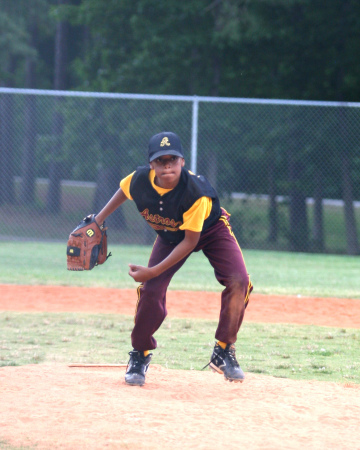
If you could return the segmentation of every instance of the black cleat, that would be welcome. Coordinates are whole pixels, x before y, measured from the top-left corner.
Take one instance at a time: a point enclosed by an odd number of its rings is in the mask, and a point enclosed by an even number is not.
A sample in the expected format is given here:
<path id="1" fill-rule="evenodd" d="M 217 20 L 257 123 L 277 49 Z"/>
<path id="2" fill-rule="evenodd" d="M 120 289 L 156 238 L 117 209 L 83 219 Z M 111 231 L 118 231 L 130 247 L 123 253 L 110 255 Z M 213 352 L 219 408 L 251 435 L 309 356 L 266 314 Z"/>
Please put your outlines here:
<path id="1" fill-rule="evenodd" d="M 236 359 L 235 352 L 235 346 L 232 344 L 228 344 L 224 350 L 219 344 L 215 344 L 211 359 L 208 365 L 212 370 L 224 375 L 225 379 L 236 382 L 241 382 L 246 378 Z"/>
<path id="2" fill-rule="evenodd" d="M 137 386 L 143 386 L 145 383 L 145 376 L 149 366 L 151 360 L 152 354 L 148 354 L 145 358 L 143 351 L 138 351 L 134 349 L 133 351 L 129 352 L 130 358 L 125 376 L 125 382 L 130 385 Z"/>

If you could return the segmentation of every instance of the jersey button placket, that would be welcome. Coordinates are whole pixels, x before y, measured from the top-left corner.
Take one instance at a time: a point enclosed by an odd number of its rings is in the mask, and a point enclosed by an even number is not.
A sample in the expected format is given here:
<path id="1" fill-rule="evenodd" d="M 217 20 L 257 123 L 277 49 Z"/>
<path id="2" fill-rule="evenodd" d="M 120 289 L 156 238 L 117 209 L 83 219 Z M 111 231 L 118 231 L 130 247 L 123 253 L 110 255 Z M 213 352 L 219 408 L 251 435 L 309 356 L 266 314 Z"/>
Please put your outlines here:
<path id="1" fill-rule="evenodd" d="M 163 201 L 161 200 L 160 199 L 159 204 L 162 205 L 163 205 Z M 163 211 L 163 208 L 161 205 L 160 208 L 159 207 L 160 211 Z M 167 229 L 164 229 L 164 232 L 167 232 Z"/>

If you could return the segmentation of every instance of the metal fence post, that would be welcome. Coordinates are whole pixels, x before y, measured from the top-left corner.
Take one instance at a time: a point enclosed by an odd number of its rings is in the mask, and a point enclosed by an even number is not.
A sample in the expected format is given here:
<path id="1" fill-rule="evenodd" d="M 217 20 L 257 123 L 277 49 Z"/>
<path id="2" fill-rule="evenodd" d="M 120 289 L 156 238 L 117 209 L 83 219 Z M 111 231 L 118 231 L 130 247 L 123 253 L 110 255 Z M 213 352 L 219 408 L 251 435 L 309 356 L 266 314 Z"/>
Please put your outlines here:
<path id="1" fill-rule="evenodd" d="M 193 101 L 192 110 L 192 128 L 191 151 L 191 170 L 193 173 L 197 173 L 197 147 L 198 125 L 198 109 L 199 101 L 197 97 L 195 96 Z"/>

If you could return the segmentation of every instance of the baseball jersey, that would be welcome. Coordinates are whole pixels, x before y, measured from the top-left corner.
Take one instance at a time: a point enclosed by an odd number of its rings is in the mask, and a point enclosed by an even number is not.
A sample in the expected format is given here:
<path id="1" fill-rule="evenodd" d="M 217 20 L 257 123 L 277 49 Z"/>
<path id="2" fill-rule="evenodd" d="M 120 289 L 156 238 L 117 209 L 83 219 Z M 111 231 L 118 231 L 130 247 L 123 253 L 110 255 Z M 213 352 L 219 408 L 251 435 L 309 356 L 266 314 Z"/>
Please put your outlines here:
<path id="1" fill-rule="evenodd" d="M 194 231 L 204 232 L 218 221 L 221 214 L 219 200 L 216 192 L 204 176 L 193 174 L 183 167 L 178 185 L 173 189 L 166 189 L 156 186 L 154 182 L 155 172 L 148 166 L 142 166 L 120 182 L 120 186 L 127 197 L 134 200 L 141 215 L 154 230 L 164 239 L 168 242 L 177 244 L 184 238 L 186 229 Z"/>

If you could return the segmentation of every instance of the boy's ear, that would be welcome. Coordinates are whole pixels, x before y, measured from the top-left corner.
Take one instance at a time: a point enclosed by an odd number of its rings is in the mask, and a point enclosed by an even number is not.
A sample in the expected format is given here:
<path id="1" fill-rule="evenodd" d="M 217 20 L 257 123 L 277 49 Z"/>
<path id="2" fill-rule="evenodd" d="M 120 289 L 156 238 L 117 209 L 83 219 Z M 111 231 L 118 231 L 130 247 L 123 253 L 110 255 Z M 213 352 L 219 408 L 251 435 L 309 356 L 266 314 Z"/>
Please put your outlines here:
<path id="1" fill-rule="evenodd" d="M 184 167 L 185 165 L 185 160 L 186 159 L 182 158 L 181 165 L 181 167 Z"/>
<path id="2" fill-rule="evenodd" d="M 149 163 L 151 169 L 154 170 L 154 168 L 152 162 Z"/>

